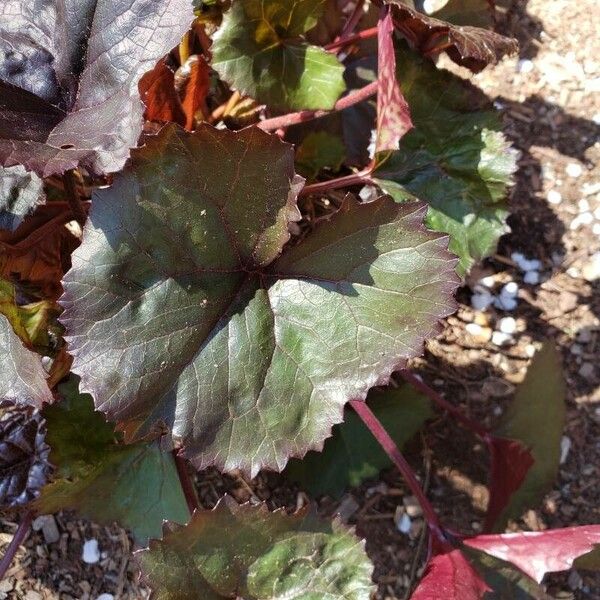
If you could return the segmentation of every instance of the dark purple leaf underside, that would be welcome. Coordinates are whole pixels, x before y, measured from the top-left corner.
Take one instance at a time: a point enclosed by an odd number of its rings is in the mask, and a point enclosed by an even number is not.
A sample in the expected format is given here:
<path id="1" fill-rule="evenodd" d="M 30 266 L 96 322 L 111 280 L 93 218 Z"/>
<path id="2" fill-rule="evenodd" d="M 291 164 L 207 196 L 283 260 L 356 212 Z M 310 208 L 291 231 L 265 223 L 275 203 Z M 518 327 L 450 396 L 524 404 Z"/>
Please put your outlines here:
<path id="1" fill-rule="evenodd" d="M 500 515 L 509 503 L 512 496 L 520 487 L 535 461 L 525 446 L 519 441 L 494 436 L 490 436 L 488 443 L 491 455 L 491 469 L 489 486 L 490 490 L 490 498 L 484 528 L 487 531 L 491 530 Z"/>
<path id="2" fill-rule="evenodd" d="M 523 532 L 510 534 L 484 535 L 465 540 L 467 545 L 513 564 L 539 583 L 546 573 L 562 571 L 570 569 L 577 558 L 586 554 L 600 544 L 600 525 L 583 526 L 559 529 L 540 532 Z"/>

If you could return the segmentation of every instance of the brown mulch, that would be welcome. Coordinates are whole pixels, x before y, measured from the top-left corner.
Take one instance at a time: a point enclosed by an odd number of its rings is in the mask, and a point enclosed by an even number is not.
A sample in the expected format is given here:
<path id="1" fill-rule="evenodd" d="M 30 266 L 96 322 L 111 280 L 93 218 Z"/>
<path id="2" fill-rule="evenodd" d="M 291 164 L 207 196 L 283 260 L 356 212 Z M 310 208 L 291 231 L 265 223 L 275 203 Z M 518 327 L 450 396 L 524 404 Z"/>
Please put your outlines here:
<path id="1" fill-rule="evenodd" d="M 518 325 L 512 342 L 501 347 L 465 332 L 466 324 L 476 321 L 493 329 L 505 314 L 492 308 L 479 315 L 470 307 L 470 289 L 461 290 L 459 312 L 448 320 L 444 332 L 428 345 L 426 356 L 412 365 L 451 400 L 482 421 L 493 425 L 523 375 L 533 352 L 542 339 L 552 338 L 562 350 L 568 385 L 568 410 L 565 437 L 570 445 L 557 482 L 538 510 L 529 510 L 511 529 L 537 530 L 586 523 L 600 523 L 599 479 L 600 471 L 600 280 L 590 276 L 591 256 L 600 251 L 600 236 L 584 213 L 600 213 L 600 178 L 597 166 L 600 153 L 600 48 L 597 32 L 600 10 L 596 0 L 504 0 L 498 28 L 521 39 L 521 53 L 475 77 L 475 81 L 503 112 L 506 133 L 522 154 L 512 198 L 511 233 L 502 240 L 497 256 L 487 262 L 470 278 L 471 287 L 480 276 L 491 275 L 497 287 L 510 280 L 520 284 L 518 308 L 511 313 Z M 147 591 L 137 583 L 137 569 L 130 558 L 131 542 L 118 526 L 103 527 L 65 515 L 56 515 L 60 540 L 47 544 L 41 531 L 31 533 L 4 581 L 0 582 L 0 599 L 97 599 L 103 592 L 125 600 L 147 598 Z M 403 600 L 422 571 L 425 549 L 422 519 L 411 509 L 411 529 L 406 535 L 397 530 L 396 521 L 407 508 L 406 490 L 399 475 L 392 470 L 377 480 L 348 493 L 339 504 L 321 498 L 320 511 L 327 516 L 339 510 L 367 541 L 367 550 L 374 562 L 379 600 Z M 487 501 L 487 457 L 484 449 L 472 435 L 440 416 L 408 450 L 409 457 L 440 514 L 457 530 L 478 532 Z M 262 474 L 252 482 L 210 471 L 203 476 L 198 484 L 202 502 L 209 508 L 226 491 L 242 502 L 254 497 L 292 509 L 308 501 L 304 493 L 283 483 L 277 475 Z M 600 575 L 571 572 L 547 579 L 549 592 L 557 598 L 600 599 Z M 542 283 L 526 286 L 510 255 L 515 251 L 542 261 Z M 101 555 L 99 563 L 89 565 L 80 560 L 85 539 L 98 539 Z M 0 524 L 0 547 L 5 548 L 17 526 L 6 518 Z M 548 202 L 548 194 L 559 191 L 563 200 L 558 204 Z"/>

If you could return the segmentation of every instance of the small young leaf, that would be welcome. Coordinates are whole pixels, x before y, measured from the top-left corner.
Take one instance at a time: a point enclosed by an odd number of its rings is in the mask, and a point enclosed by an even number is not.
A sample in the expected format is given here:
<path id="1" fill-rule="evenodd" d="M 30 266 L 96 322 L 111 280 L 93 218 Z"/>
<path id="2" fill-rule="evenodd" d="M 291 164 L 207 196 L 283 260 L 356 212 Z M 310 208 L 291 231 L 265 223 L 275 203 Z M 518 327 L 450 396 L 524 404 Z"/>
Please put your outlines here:
<path id="1" fill-rule="evenodd" d="M 45 300 L 25 305 L 16 305 L 16 290 L 14 285 L 0 278 L 0 311 L 10 322 L 14 331 L 27 347 L 34 349 L 46 348 L 49 344 L 48 333 L 48 321 L 51 315 L 58 316 L 58 311 L 54 302 Z"/>
<path id="2" fill-rule="evenodd" d="M 501 123 L 493 110 L 477 109 L 477 99 L 472 88 L 447 71 L 438 69 L 429 61 L 422 59 L 404 47 L 397 51 L 398 71 L 402 76 L 403 90 L 410 107 L 414 128 L 403 137 L 400 150 L 384 157 L 383 164 L 373 173 L 378 185 L 400 202 L 416 198 L 428 202 L 429 208 L 426 223 L 431 229 L 451 234 L 450 250 L 460 257 L 459 272 L 464 275 L 474 263 L 495 252 L 498 239 L 508 230 L 505 223 L 508 213 L 504 200 L 506 191 L 516 167 L 516 157 L 501 133 Z"/>
<path id="3" fill-rule="evenodd" d="M 0 36 L 4 42 L 6 59 L 1 61 L 0 76 L 0 165 L 22 164 L 42 177 L 63 172 L 80 164 L 96 174 L 119 170 L 127 159 L 130 147 L 135 146 L 142 129 L 142 107 L 137 88 L 141 76 L 178 43 L 194 17 L 190 0 L 167 0 L 163 2 L 144 0 L 82 0 L 65 5 L 64 0 L 47 0 L 41 16 L 39 3 L 33 0 L 10 0 L 0 5 Z"/>
<path id="4" fill-rule="evenodd" d="M 324 9 L 325 0 L 236 0 L 224 17 L 222 25 L 214 37 L 212 65 L 222 78 L 244 94 L 249 95 L 272 108 L 296 110 L 305 109 L 332 109 L 345 88 L 343 76 L 344 67 L 334 54 L 302 41 L 301 36 L 316 25 Z"/>
<path id="5" fill-rule="evenodd" d="M 34 214 L 27 216 L 14 232 L 0 230 L 0 277 L 27 285 L 37 295 L 47 299 L 57 299 L 62 292 L 61 279 L 69 262 L 70 253 L 79 245 L 79 240 L 64 225 L 73 219 L 71 211 L 50 203 L 39 207 Z"/>
<path id="6" fill-rule="evenodd" d="M 496 64 L 504 55 L 516 53 L 519 45 L 516 40 L 502 36 L 492 31 L 478 27 L 464 26 L 455 26 L 450 23 L 430 17 L 406 5 L 404 0 L 384 0 L 392 7 L 395 25 L 398 32 L 403 35 L 413 48 L 426 56 L 431 56 L 444 50 L 454 62 L 469 69 L 474 72 L 479 72 L 489 64 Z"/>
<path id="7" fill-rule="evenodd" d="M 51 448 L 50 460 L 57 468 L 53 481 L 43 488 L 40 497 L 32 503 L 32 508 L 43 515 L 65 509 L 78 510 L 82 515 L 100 522 L 119 522 L 122 526 L 131 530 L 139 544 L 146 544 L 149 538 L 159 536 L 163 521 L 167 519 L 182 523 L 189 521 L 187 505 L 180 485 L 172 455 L 161 451 L 157 443 L 143 443 L 132 445 L 118 445 L 112 426 L 108 424 L 100 413 L 94 412 L 93 402 L 90 396 L 78 393 L 78 382 L 74 377 L 59 387 L 60 401 L 45 408 L 42 413 L 47 423 L 47 442 Z"/>
<path id="8" fill-rule="evenodd" d="M 9 168 L 0 167 L 0 229 L 6 229 L 14 232 L 22 222 L 24 217 L 45 201 L 45 196 L 43 192 L 43 181 L 34 173 L 28 173 L 22 166 L 18 165 Z"/>
<path id="9" fill-rule="evenodd" d="M 483 535 L 465 540 L 467 545 L 515 565 L 537 582 L 541 582 L 546 573 L 569 570 L 577 558 L 582 557 L 600 547 L 600 525 L 587 525 L 583 526 L 536 532 L 524 532 L 495 535 Z"/>
<path id="10" fill-rule="evenodd" d="M 190 523 L 185 527 L 166 525 L 163 540 L 150 542 L 150 548 L 136 554 L 144 576 L 154 591 L 155 600 L 213 600 L 242 597 L 248 600 L 282 600 L 294 598 L 321 600 L 369 600 L 374 589 L 371 580 L 372 566 L 364 550 L 364 545 L 340 522 L 326 522 L 305 511 L 290 516 L 281 511 L 270 513 L 265 506 L 237 505 L 230 497 L 224 497 L 212 511 L 200 510 L 195 512 Z"/>
<path id="11" fill-rule="evenodd" d="M 48 460 L 49 449 L 45 442 L 45 426 L 38 411 L 30 415 L 28 411 L 14 407 L 7 411 L 0 421 L 0 507 L 8 507 L 12 508 L 24 505 L 39 495 L 40 489 L 44 484 L 51 469 Z"/>
<path id="12" fill-rule="evenodd" d="M 438 330 L 438 319 L 454 311 L 455 260 L 446 250 L 447 239 L 422 228 L 424 206 L 400 205 L 385 197 L 364 206 L 351 200 L 330 220 L 274 261 L 289 237 L 288 222 L 298 218 L 295 200 L 300 186 L 294 174 L 292 147 L 253 127 L 236 133 L 203 125 L 192 135 L 172 125 L 133 154 L 131 165 L 114 179 L 114 186 L 96 193 L 81 247 L 73 254 L 73 268 L 64 279 L 63 316 L 75 369 L 101 409 L 125 427 L 134 440 L 153 430 L 157 420 L 168 424 L 198 469 L 213 465 L 225 470 L 242 469 L 253 474 L 264 467 L 281 471 L 290 456 L 302 456 L 310 449 L 321 448 L 333 425 L 341 421 L 345 402 L 365 398 L 369 388 L 387 381 L 392 371 L 421 350 L 424 340 Z"/>
<path id="13" fill-rule="evenodd" d="M 309 180 L 314 180 L 322 169 L 328 168 L 335 172 L 339 170 L 345 157 L 345 148 L 341 139 L 325 131 L 312 132 L 307 135 L 297 149 L 295 157 L 295 165 L 298 173 Z"/>
<path id="14" fill-rule="evenodd" d="M 392 15 L 389 9 L 384 16 L 378 22 L 378 83 L 377 106 L 377 124 L 376 153 L 394 151 L 398 149 L 399 141 L 413 126 L 411 119 L 409 107 L 402 93 L 397 76 L 396 63 L 393 35 L 394 31 Z"/>
<path id="15" fill-rule="evenodd" d="M 154 69 L 143 76 L 139 83 L 140 95 L 146 107 L 145 118 L 152 121 L 163 122 L 175 122 L 191 131 L 194 127 L 194 116 L 200 108 L 207 114 L 206 99 L 210 86 L 210 70 L 207 63 L 202 57 L 194 55 L 189 57 L 185 64 L 178 70 L 176 82 L 176 75 L 168 65 L 166 59 L 161 60 Z"/>
<path id="16" fill-rule="evenodd" d="M 523 445 L 529 449 L 534 461 L 519 489 L 512 496 L 510 502 L 494 522 L 494 531 L 502 531 L 509 519 L 518 518 L 526 508 L 535 507 L 554 483 L 558 471 L 560 455 L 560 442 L 564 426 L 566 386 L 559 353 L 553 343 L 548 341 L 535 356 L 529 368 L 525 379 L 518 389 L 514 399 L 496 433 L 500 436 L 520 441 Z"/>
<path id="17" fill-rule="evenodd" d="M 44 402 L 51 402 L 53 398 L 47 383 L 47 374 L 43 368 L 40 356 L 25 348 L 19 337 L 15 334 L 9 321 L 4 315 L 0 314 L 0 405 L 6 402 L 18 405 L 28 405 L 40 408 Z"/>
<path id="18" fill-rule="evenodd" d="M 332 437 L 326 440 L 322 453 L 310 452 L 301 460 L 291 460 L 285 472 L 288 479 L 297 482 L 314 495 L 327 494 L 333 497 L 341 496 L 347 488 L 357 486 L 367 479 L 377 476 L 380 470 L 388 467 L 392 464 L 389 458 L 353 410 L 346 409 L 343 423 L 335 426 L 332 432 Z M 399 448 L 415 434 L 432 414 L 429 400 L 409 386 L 405 385 L 400 388 L 389 388 L 382 392 L 370 392 L 367 400 L 378 419 L 385 423 L 387 429 Z"/>

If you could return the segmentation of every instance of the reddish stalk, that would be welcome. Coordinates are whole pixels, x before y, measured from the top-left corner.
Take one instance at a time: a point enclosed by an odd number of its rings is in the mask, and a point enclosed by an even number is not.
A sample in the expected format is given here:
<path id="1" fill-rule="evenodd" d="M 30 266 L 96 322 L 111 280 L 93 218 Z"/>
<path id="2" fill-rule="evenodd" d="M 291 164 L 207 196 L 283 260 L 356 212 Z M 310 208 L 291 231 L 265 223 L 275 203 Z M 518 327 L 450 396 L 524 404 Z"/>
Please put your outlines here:
<path id="1" fill-rule="evenodd" d="M 322 182 L 307 185 L 301 190 L 300 195 L 301 197 L 325 192 L 331 190 L 357 185 L 363 184 L 371 182 L 370 173 L 371 175 L 371 168 L 367 168 L 359 172 Z"/>
<path id="2" fill-rule="evenodd" d="M 190 513 L 191 514 L 200 507 L 197 495 L 194 486 L 190 477 L 186 460 L 180 453 L 180 449 L 174 449 L 172 452 L 174 459 L 179 479 Z"/>
<path id="3" fill-rule="evenodd" d="M 365 0 L 358 0 L 354 10 L 345 25 L 338 39 L 340 41 L 350 36 L 360 21 L 364 13 L 363 7 L 364 9 Z"/>
<path id="4" fill-rule="evenodd" d="M 412 493 L 418 500 L 429 528 L 442 543 L 447 543 L 437 515 L 431 504 L 422 489 L 412 469 L 398 448 L 381 423 L 374 414 L 366 403 L 362 401 L 350 401 L 352 407 L 376 439 L 380 445 L 399 470 Z"/>
<path id="5" fill-rule="evenodd" d="M 0 563 L 0 580 L 2 580 L 11 564 L 18 549 L 24 540 L 28 533 L 32 522 L 33 516 L 33 512 L 27 512 L 23 517 L 12 540 L 11 541 Z"/>
<path id="6" fill-rule="evenodd" d="M 375 81 L 345 96 L 336 102 L 334 109 L 330 111 L 322 110 L 315 111 L 307 110 L 301 111 L 267 119 L 258 123 L 257 126 L 265 131 L 273 131 L 293 125 L 316 119 L 321 118 L 334 112 L 341 111 L 362 101 L 377 93 L 377 81 Z"/>
<path id="7" fill-rule="evenodd" d="M 449 413 L 467 428 L 471 430 L 483 439 L 487 441 L 489 434 L 488 429 L 465 415 L 456 407 L 449 402 L 438 393 L 421 380 L 414 374 L 408 370 L 403 369 L 398 372 L 404 380 L 417 390 L 430 398 L 436 404 L 441 408 Z"/>
<path id="8" fill-rule="evenodd" d="M 336 50 L 342 47 L 362 40 L 371 38 L 377 36 L 378 27 L 374 27 L 370 28 L 349 36 L 345 38 L 340 38 L 329 44 L 323 48 L 328 51 Z"/>

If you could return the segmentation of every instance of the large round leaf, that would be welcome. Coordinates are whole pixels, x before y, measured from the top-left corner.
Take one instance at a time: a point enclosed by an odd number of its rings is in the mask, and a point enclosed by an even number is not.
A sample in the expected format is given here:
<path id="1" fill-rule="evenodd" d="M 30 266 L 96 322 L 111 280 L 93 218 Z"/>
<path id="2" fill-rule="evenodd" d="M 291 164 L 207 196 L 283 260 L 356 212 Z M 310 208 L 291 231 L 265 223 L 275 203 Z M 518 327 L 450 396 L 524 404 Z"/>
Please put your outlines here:
<path id="1" fill-rule="evenodd" d="M 92 393 L 98 406 L 135 438 L 150 433 L 159 420 L 171 427 L 175 438 L 183 440 L 188 455 L 199 469 L 213 464 L 227 470 L 239 468 L 255 474 L 262 466 L 281 470 L 289 458 L 320 447 L 334 424 L 342 420 L 343 406 L 349 399 L 364 399 L 370 387 L 386 381 L 393 370 L 407 358 L 421 352 L 423 340 L 437 331 L 438 319 L 454 310 L 455 260 L 446 250 L 447 239 L 422 228 L 424 206 L 397 204 L 387 197 L 370 204 L 347 203 L 334 218 L 274 261 L 288 237 L 288 223 L 297 217 L 295 199 L 299 186 L 294 172 L 292 147 L 255 128 L 236 133 L 204 126 L 192 135 L 172 125 L 133 156 L 131 165 L 116 178 L 113 186 L 96 194 L 82 245 L 73 255 L 73 267 L 64 280 L 63 315 L 76 372 L 81 375 L 83 390 Z"/>

